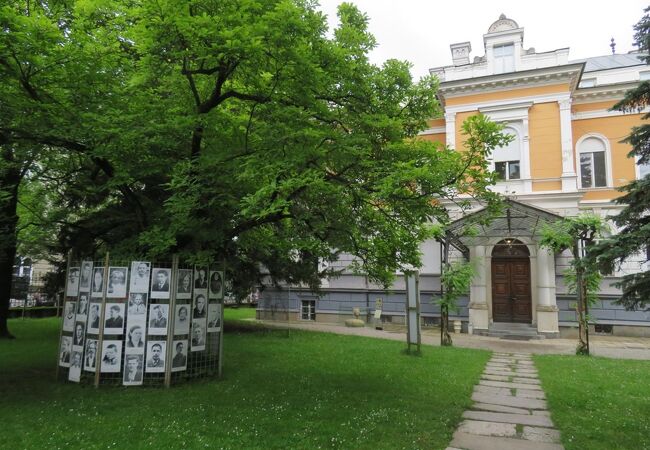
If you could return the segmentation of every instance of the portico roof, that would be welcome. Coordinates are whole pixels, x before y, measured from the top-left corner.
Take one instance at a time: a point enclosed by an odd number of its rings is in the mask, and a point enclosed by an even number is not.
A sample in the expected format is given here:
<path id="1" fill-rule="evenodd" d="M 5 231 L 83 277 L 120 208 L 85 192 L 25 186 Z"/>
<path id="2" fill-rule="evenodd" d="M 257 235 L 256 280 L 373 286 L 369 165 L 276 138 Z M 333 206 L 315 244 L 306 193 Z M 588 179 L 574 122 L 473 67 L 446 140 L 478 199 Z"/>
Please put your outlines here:
<path id="1" fill-rule="evenodd" d="M 505 199 L 501 213 L 494 215 L 486 208 L 469 214 L 453 222 L 447 227 L 446 236 L 448 242 L 459 250 L 467 257 L 469 252 L 468 246 L 486 245 L 494 238 L 519 238 L 523 237 L 534 238 L 538 237 L 542 226 L 547 223 L 554 222 L 562 217 L 546 210 L 511 199 Z"/>

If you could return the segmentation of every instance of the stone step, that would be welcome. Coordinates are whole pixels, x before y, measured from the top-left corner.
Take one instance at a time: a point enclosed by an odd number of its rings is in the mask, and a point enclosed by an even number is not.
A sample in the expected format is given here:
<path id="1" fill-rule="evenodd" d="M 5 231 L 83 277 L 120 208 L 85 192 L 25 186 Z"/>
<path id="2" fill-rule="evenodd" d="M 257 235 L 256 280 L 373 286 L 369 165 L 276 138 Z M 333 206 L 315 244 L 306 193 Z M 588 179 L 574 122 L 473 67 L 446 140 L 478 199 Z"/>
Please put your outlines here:
<path id="1" fill-rule="evenodd" d="M 502 437 L 495 437 L 474 435 L 457 431 L 454 435 L 450 446 L 453 448 L 460 448 L 470 450 L 563 450 L 565 449 L 562 445 L 543 442 L 539 442 L 514 438 Z"/>
<path id="2" fill-rule="evenodd" d="M 495 412 L 515 414 L 529 415 L 530 411 L 526 409 L 507 406 L 501 405 L 497 405 L 485 403 L 476 403 L 471 407 L 475 410 L 478 410 Z"/>
<path id="3" fill-rule="evenodd" d="M 496 387 L 512 389 L 528 389 L 537 390 L 541 391 L 541 386 L 528 384 L 508 382 L 496 381 L 484 380 L 486 381 L 479 381 L 479 385 L 489 386 Z"/>

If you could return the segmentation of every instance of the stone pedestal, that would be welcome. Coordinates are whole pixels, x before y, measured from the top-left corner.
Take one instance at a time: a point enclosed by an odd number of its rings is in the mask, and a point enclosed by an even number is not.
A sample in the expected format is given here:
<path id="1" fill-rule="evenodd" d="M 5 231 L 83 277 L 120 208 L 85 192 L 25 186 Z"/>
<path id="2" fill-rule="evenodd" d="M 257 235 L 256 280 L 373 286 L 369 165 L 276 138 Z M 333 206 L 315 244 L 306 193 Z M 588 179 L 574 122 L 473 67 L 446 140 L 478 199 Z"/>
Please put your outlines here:
<path id="1" fill-rule="evenodd" d="M 488 307 L 487 303 L 477 303 L 471 302 L 469 306 L 469 322 L 472 326 L 473 331 L 480 330 L 487 330 L 489 327 L 489 318 Z"/>
<path id="2" fill-rule="evenodd" d="M 537 315 L 537 332 L 549 335 L 559 335 L 558 316 L 558 309 L 556 304 L 555 287 L 555 264 L 553 252 L 545 248 L 539 248 L 537 254 L 538 305 L 536 309 Z"/>
<path id="3" fill-rule="evenodd" d="M 487 330 L 489 327 L 489 313 L 487 301 L 487 285 L 486 268 L 485 247 L 483 246 L 470 247 L 470 260 L 475 266 L 476 270 L 476 274 L 472 281 L 470 289 L 469 322 L 472 326 L 473 330 Z"/>

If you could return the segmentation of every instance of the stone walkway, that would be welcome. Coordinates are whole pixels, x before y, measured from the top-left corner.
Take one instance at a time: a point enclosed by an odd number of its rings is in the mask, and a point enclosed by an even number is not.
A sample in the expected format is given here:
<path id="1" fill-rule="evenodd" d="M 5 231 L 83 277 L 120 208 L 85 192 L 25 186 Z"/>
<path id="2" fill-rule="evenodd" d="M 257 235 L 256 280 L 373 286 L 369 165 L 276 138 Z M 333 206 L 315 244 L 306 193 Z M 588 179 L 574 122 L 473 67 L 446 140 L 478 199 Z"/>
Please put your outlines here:
<path id="1" fill-rule="evenodd" d="M 560 434 L 553 426 L 542 389 L 530 353 L 493 353 L 492 358 L 487 364 L 479 383 L 475 388 L 472 397 L 474 404 L 470 410 L 464 412 L 463 416 L 465 420 L 459 425 L 447 450 L 465 449 L 470 450 L 564 450 L 560 442 Z"/>

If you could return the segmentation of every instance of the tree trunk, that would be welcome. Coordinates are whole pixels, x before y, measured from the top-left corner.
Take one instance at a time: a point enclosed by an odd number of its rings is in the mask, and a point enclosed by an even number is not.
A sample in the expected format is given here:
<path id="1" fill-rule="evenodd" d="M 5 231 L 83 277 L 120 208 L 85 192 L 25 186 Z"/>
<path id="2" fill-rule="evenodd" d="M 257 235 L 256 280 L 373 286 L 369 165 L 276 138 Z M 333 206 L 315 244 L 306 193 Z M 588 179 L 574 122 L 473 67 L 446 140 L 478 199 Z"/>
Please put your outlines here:
<path id="1" fill-rule="evenodd" d="M 589 355 L 588 326 L 586 318 L 586 288 L 584 285 L 584 280 L 583 271 L 579 264 L 576 267 L 576 290 L 577 302 L 576 309 L 579 328 L 579 341 L 576 350 L 576 354 L 581 355 Z"/>
<path id="2" fill-rule="evenodd" d="M 8 330 L 8 320 L 13 274 L 13 269 L 17 248 L 17 227 L 18 219 L 17 212 L 18 188 L 21 178 L 20 171 L 14 164 L 12 150 L 2 145 L 2 159 L 0 163 L 5 167 L 0 167 L 0 185 L 4 198 L 0 198 L 0 339 L 7 338 L 15 338 Z"/>
<path id="3" fill-rule="evenodd" d="M 448 305 L 441 305 L 441 346 L 452 346 L 453 342 L 451 337 L 448 331 L 449 330 L 449 326 Z"/>

